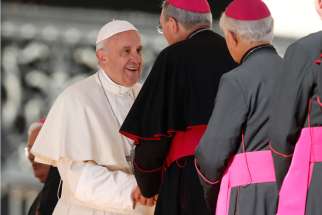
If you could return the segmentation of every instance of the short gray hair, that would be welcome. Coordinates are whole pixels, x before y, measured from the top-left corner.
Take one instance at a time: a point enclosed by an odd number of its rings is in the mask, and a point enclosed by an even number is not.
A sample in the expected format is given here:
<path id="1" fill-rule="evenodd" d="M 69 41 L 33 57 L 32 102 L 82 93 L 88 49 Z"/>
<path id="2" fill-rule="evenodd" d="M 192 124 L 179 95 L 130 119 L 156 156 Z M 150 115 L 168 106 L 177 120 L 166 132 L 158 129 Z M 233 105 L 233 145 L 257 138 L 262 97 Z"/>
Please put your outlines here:
<path id="1" fill-rule="evenodd" d="M 220 27 L 223 31 L 227 30 L 233 32 L 237 34 L 242 38 L 249 41 L 253 42 L 257 42 L 266 41 L 272 42 L 273 38 L 273 33 L 274 21 L 272 17 L 270 16 L 259 20 L 253 21 L 243 21 L 237 20 L 227 16 L 224 12 L 220 19 L 219 23 Z"/>
<path id="2" fill-rule="evenodd" d="M 171 5 L 166 1 L 163 1 L 162 6 L 164 18 L 167 19 L 171 17 L 175 18 L 177 21 L 183 25 L 183 27 L 189 30 L 198 26 L 205 25 L 209 27 L 212 27 L 212 16 L 211 12 L 207 13 L 196 13 L 188 11 L 182 10 L 184 9 L 177 8 Z"/>

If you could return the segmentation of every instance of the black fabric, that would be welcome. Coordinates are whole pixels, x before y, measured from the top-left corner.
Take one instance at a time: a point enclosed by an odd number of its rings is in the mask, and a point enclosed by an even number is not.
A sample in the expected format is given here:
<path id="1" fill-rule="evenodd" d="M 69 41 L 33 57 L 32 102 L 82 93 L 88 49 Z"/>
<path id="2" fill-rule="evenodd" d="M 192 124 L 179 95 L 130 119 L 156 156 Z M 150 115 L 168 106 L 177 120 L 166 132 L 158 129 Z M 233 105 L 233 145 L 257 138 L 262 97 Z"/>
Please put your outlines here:
<path id="1" fill-rule="evenodd" d="M 231 215 L 276 215 L 276 210 L 278 201 L 277 188 L 275 183 L 257 183 L 259 184 L 254 184 L 232 188 L 230 199 L 229 210 L 228 214 Z"/>
<path id="2" fill-rule="evenodd" d="M 61 179 L 57 168 L 55 167 L 51 167 L 48 174 L 48 177 L 41 192 L 41 196 L 39 204 L 39 209 L 40 215 L 48 215 L 52 214 L 56 205 L 58 200 L 58 196 L 62 195 L 61 194 L 61 190 L 57 190 L 59 189 L 59 184 Z"/>
<path id="3" fill-rule="evenodd" d="M 311 180 L 307 198 L 306 210 L 305 215 L 321 215 L 322 213 L 322 185 L 321 187 L 322 179 L 322 162 L 318 162 L 320 163 L 315 163 L 313 169 L 312 178 Z"/>
<path id="4" fill-rule="evenodd" d="M 162 178 L 163 164 L 169 148 L 171 139 L 169 138 L 163 138 L 159 141 L 142 141 L 136 146 L 135 151 L 135 160 L 134 171 L 137 182 L 143 196 L 147 197 L 151 197 L 158 193 Z"/>
<path id="5" fill-rule="evenodd" d="M 39 215 L 50 215 L 52 214 L 57 203 L 58 199 L 57 195 L 60 196 L 60 191 L 58 192 L 59 185 L 60 181 L 60 176 L 57 168 L 55 167 L 50 167 L 50 168 L 47 179 L 41 191 L 38 195 L 36 199 L 34 201 L 28 213 L 28 215 L 36 215 L 36 211 L 38 210 L 39 211 Z"/>
<path id="6" fill-rule="evenodd" d="M 283 180 L 287 173 L 287 172 L 292 160 L 292 157 L 287 158 L 281 157 L 281 156 L 274 153 L 272 153 L 274 165 L 275 167 L 279 167 L 280 168 L 275 168 L 275 170 L 276 184 L 278 188 L 279 191 L 282 185 Z"/>
<path id="7" fill-rule="evenodd" d="M 175 162 L 168 168 L 164 176 L 163 182 L 160 189 L 159 196 L 156 207 L 155 211 L 155 215 L 210 215 L 214 214 L 207 209 L 207 206 L 203 196 L 202 188 L 199 181 L 198 176 L 194 167 L 193 156 L 182 159 L 178 161 L 178 164 Z"/>
<path id="8" fill-rule="evenodd" d="M 202 185 L 204 193 L 204 198 L 206 201 L 207 206 L 208 208 L 211 212 L 211 214 L 214 214 L 216 210 L 216 207 L 218 196 L 220 189 L 220 181 L 217 183 L 213 185 L 211 185 L 207 183 L 199 177 L 201 185 Z"/>
<path id="9" fill-rule="evenodd" d="M 149 169 L 162 165 L 165 160 L 167 150 L 157 144 L 162 144 L 162 140 L 151 142 L 151 145 L 160 148 L 155 150 L 155 161 L 151 161 L 154 157 L 144 153 L 150 153 L 150 149 L 142 149 L 141 155 L 138 154 L 142 140 L 163 136 L 169 137 L 177 131 L 184 131 L 190 126 L 207 124 L 214 104 L 214 100 L 220 79 L 222 74 L 236 66 L 229 53 L 224 39 L 219 35 L 207 29 L 204 29 L 185 40 L 172 45 L 163 50 L 158 56 L 150 73 L 133 105 L 121 127 L 120 131 L 127 136 L 136 140 L 138 144 L 135 157 L 136 162 Z M 203 192 L 191 160 L 182 168 L 176 166 L 176 162 L 165 171 L 160 190 L 155 214 L 173 215 L 188 214 L 208 214 L 206 203 L 203 197 Z M 136 169 L 136 176 L 138 180 L 138 185 L 145 195 L 152 195 L 156 190 L 158 181 L 153 183 L 149 180 L 156 180 L 158 176 L 139 173 Z M 145 158 L 148 156 L 152 159 Z"/>
<path id="10" fill-rule="evenodd" d="M 41 194 L 41 192 L 40 192 L 35 199 L 32 204 L 28 212 L 28 215 L 36 215 L 37 213 L 37 211 L 39 207 L 39 202 Z"/>
<path id="11" fill-rule="evenodd" d="M 309 100 L 319 95 L 317 85 L 322 69 L 321 65 L 316 64 L 315 61 L 319 58 L 322 47 L 322 30 L 303 38 L 289 46 L 284 57 L 283 70 L 278 76 L 272 103 L 272 111 L 270 123 L 270 135 L 272 148 L 280 154 L 288 155 L 292 155 L 302 128 L 308 125 L 307 121 Z M 274 156 L 274 163 L 279 165 L 275 166 L 277 182 L 280 185 L 289 168 L 291 158 L 284 156 Z M 322 116 L 319 105 L 313 100 L 311 115 L 311 126 L 319 126 L 322 121 Z"/>
<path id="12" fill-rule="evenodd" d="M 209 30 L 200 32 L 188 39 L 170 46 L 165 49 L 159 54 L 153 67 L 138 96 L 124 122 L 121 128 L 121 132 L 129 133 L 140 138 L 149 138 L 161 135 L 168 136 L 170 131 L 184 131 L 188 126 L 199 125 L 206 125 L 211 114 L 217 89 L 221 75 L 233 68 L 235 64 L 229 54 L 224 39 L 219 35 Z"/>

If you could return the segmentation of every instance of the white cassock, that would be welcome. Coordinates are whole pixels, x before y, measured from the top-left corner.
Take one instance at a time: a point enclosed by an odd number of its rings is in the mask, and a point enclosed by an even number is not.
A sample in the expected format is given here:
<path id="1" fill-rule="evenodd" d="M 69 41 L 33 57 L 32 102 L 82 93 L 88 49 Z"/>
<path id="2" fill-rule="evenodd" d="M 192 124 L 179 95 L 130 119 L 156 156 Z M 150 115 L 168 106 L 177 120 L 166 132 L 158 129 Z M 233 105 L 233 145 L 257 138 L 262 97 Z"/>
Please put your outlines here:
<path id="1" fill-rule="evenodd" d="M 119 129 L 140 89 L 141 85 L 137 84 L 130 88 L 124 87 L 116 84 L 100 69 L 97 73 L 69 87 L 60 94 L 51 109 L 31 151 L 39 162 L 57 166 L 63 182 L 61 196 L 54 211 L 53 215 L 104 215 L 129 214 L 138 215 L 153 214 L 154 208 L 143 206 L 137 204 L 134 210 L 131 195 L 133 189 L 137 186 L 135 178 L 132 172 L 129 158 L 133 144 L 130 140 L 119 134 Z"/>

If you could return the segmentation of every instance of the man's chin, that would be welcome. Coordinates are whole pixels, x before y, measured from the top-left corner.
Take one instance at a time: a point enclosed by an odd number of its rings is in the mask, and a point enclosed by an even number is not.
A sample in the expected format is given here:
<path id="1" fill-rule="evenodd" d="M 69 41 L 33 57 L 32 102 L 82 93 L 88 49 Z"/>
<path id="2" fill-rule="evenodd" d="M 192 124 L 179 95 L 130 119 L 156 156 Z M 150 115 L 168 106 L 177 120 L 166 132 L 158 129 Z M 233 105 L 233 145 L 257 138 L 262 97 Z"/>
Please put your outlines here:
<path id="1" fill-rule="evenodd" d="M 130 87 L 137 83 L 140 79 L 140 72 L 133 72 L 129 74 L 128 73 L 125 81 L 127 87 Z"/>

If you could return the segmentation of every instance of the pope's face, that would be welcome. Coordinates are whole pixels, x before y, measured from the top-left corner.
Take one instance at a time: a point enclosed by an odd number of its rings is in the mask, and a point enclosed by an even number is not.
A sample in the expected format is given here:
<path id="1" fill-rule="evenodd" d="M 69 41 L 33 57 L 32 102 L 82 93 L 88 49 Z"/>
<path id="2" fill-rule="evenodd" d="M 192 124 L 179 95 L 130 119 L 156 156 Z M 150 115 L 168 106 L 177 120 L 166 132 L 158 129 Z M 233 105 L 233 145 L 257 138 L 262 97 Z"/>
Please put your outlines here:
<path id="1" fill-rule="evenodd" d="M 142 68 L 142 49 L 141 40 L 138 32 L 133 30 L 116 34 L 107 40 L 105 45 L 106 47 L 103 52 L 104 56 L 105 71 L 112 80 L 118 84 L 124 86 L 128 87 L 132 86 L 139 81 Z"/>

